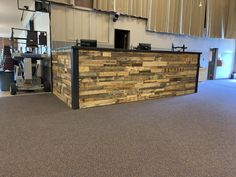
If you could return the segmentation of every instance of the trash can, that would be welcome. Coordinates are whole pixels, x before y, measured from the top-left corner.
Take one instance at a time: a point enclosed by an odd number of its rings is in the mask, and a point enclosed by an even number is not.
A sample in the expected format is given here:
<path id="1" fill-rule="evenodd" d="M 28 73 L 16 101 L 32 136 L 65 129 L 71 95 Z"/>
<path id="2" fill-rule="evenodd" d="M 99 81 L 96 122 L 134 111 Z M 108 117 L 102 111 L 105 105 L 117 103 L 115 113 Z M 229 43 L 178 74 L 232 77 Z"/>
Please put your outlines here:
<path id="1" fill-rule="evenodd" d="M 236 73 L 234 72 L 233 74 L 232 72 L 231 79 L 236 79 Z"/>
<path id="2" fill-rule="evenodd" d="M 0 90 L 3 91 L 10 91 L 10 85 L 13 81 L 14 83 L 14 72 L 12 71 L 7 72 L 9 71 L 0 71 Z"/>

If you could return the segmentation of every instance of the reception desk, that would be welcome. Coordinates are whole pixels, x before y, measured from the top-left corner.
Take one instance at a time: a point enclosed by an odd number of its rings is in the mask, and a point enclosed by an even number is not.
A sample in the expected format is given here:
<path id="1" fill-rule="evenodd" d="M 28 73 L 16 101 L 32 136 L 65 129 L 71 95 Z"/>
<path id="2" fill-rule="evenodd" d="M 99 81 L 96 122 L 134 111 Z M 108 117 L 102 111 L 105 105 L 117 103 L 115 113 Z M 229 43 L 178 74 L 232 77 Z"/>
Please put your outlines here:
<path id="1" fill-rule="evenodd" d="M 99 48 L 91 48 L 73 47 L 69 49 L 59 49 L 53 51 L 52 60 L 53 86 L 53 93 L 70 107 L 74 109 L 108 105 L 114 104 L 125 103 L 135 101 L 145 100 L 177 96 L 196 93 L 198 86 L 199 65 L 200 53 L 189 52 L 153 51 L 123 50 Z"/>

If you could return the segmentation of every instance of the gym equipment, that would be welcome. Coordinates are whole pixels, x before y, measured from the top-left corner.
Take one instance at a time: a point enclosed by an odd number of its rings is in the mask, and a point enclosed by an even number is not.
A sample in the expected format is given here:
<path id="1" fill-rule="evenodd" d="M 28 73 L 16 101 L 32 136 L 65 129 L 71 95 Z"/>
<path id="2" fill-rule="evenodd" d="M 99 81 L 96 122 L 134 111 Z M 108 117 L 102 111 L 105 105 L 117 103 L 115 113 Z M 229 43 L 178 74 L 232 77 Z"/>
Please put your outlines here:
<path id="1" fill-rule="evenodd" d="M 12 60 L 11 55 L 10 46 L 4 46 L 3 55 L 4 60 L 3 67 L 4 71 L 13 71 L 14 69 L 13 61 Z"/>
<path id="2" fill-rule="evenodd" d="M 43 90 L 47 92 L 51 91 L 50 90 L 50 83 L 46 80 L 42 81 L 42 70 L 43 66 L 42 65 L 42 60 L 47 57 L 46 56 L 39 54 L 25 53 L 27 54 L 13 54 L 13 60 L 14 58 L 16 64 L 15 67 L 15 83 L 11 83 L 10 88 L 10 94 L 13 95 L 17 94 L 17 91 L 36 91 Z"/>
<path id="3" fill-rule="evenodd" d="M 14 77 L 15 82 L 10 84 L 10 91 L 11 95 L 15 95 L 19 91 L 32 91 L 43 90 L 47 92 L 51 91 L 49 82 L 43 75 L 43 60 L 48 58 L 46 54 L 42 54 L 43 46 L 47 52 L 47 31 L 38 31 L 16 28 L 12 28 L 12 33 L 11 37 L 12 43 L 12 49 L 13 53 L 12 55 L 15 71 Z M 26 53 L 18 52 L 18 44 L 25 46 Z M 21 37 L 15 37 L 15 31 L 20 32 L 27 35 Z M 40 51 L 38 47 L 41 47 L 41 53 Z M 17 43 L 17 48 L 16 46 Z"/>

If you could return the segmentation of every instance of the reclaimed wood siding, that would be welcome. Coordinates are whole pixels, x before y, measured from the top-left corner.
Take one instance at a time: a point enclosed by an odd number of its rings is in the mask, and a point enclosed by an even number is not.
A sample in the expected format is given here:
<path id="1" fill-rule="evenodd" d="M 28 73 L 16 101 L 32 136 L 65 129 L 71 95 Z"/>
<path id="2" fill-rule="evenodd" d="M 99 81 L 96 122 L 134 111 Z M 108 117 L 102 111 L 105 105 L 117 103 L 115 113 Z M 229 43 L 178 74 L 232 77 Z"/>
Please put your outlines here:
<path id="1" fill-rule="evenodd" d="M 71 52 L 53 52 L 52 55 L 52 62 L 53 82 L 53 94 L 55 95 L 70 107 L 72 107 L 72 103 L 71 80 Z"/>
<path id="2" fill-rule="evenodd" d="M 103 51 L 79 50 L 79 100 L 80 108 L 84 108 L 130 102 L 135 101 L 182 95 L 195 93 L 196 78 L 198 67 L 198 54 L 191 54 L 157 53 L 147 52 L 143 53 L 137 52 L 131 52 Z"/>

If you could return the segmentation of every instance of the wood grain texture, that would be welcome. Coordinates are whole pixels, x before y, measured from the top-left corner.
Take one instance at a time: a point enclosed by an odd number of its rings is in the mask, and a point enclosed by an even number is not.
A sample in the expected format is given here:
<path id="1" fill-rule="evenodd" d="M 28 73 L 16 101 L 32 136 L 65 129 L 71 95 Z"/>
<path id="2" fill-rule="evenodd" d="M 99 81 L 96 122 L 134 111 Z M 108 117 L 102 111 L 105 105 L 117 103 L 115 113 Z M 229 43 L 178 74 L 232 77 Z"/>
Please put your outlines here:
<path id="1" fill-rule="evenodd" d="M 71 52 L 64 52 L 58 51 L 52 53 L 52 62 L 53 82 L 53 94 L 55 95 L 70 107 L 72 107 L 72 103 L 71 82 Z"/>
<path id="2" fill-rule="evenodd" d="M 196 78 L 198 67 L 198 54 L 191 54 L 187 53 L 179 54 L 172 53 L 134 52 L 103 51 L 97 50 L 98 51 L 81 49 L 79 51 L 79 100 L 80 108 L 84 108 L 122 103 L 143 100 L 182 95 L 195 93 Z"/>

